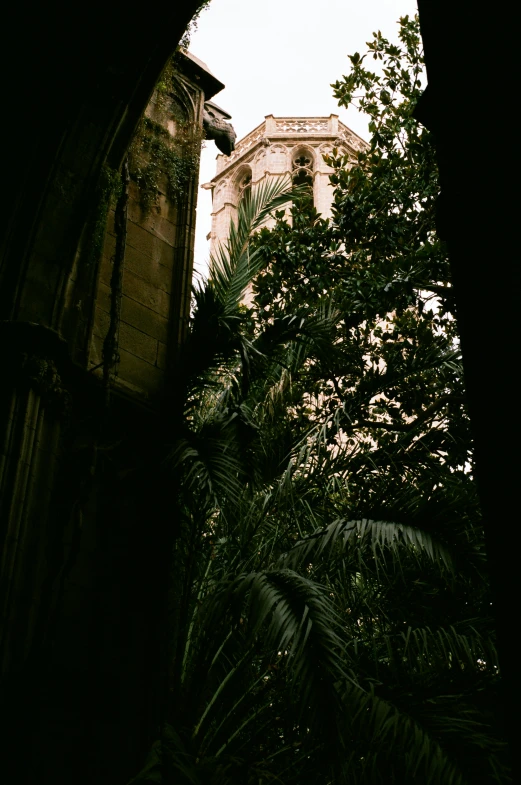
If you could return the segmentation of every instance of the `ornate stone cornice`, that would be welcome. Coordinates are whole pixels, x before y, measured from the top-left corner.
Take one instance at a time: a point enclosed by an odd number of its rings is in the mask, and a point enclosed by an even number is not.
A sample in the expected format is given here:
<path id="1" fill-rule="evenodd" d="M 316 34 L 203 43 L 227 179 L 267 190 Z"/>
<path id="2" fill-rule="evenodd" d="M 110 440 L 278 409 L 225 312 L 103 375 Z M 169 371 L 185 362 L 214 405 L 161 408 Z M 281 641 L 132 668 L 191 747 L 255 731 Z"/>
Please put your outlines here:
<path id="1" fill-rule="evenodd" d="M 361 151 L 367 147 L 367 143 L 339 120 L 337 115 L 331 115 L 327 117 L 275 117 L 269 114 L 263 122 L 238 142 L 230 156 L 217 156 L 217 173 L 212 180 L 212 184 L 219 179 L 244 156 L 255 153 L 260 147 L 291 139 L 298 143 L 299 135 L 319 142 L 326 141 L 331 141 L 337 144 L 343 144 L 355 151 Z"/>

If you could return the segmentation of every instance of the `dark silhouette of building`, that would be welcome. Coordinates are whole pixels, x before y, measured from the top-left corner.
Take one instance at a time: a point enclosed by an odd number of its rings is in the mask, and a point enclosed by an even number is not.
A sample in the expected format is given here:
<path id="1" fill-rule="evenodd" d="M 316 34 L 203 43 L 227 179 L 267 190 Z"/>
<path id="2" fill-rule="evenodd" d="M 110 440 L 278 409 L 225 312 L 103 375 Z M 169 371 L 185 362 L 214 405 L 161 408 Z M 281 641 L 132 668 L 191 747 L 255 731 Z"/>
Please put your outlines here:
<path id="1" fill-rule="evenodd" d="M 18 45 L 3 52 L 10 120 L 6 126 L 5 204 L 0 275 L 0 332 L 5 360 L 0 393 L 1 675 L 3 783 L 124 783 L 139 771 L 158 730 L 167 698 L 168 572 L 176 523 L 171 501 L 172 478 L 161 472 L 176 398 L 177 356 L 189 315 L 199 151 L 203 135 L 214 140 L 224 152 L 233 150 L 234 132 L 213 104 L 204 104 L 224 87 L 196 57 L 179 51 L 153 91 L 198 3 L 160 4 L 134 12 L 125 4 L 114 2 L 82 9 L 52 4 L 44 8 L 28 3 L 9 9 L 6 36 Z"/>

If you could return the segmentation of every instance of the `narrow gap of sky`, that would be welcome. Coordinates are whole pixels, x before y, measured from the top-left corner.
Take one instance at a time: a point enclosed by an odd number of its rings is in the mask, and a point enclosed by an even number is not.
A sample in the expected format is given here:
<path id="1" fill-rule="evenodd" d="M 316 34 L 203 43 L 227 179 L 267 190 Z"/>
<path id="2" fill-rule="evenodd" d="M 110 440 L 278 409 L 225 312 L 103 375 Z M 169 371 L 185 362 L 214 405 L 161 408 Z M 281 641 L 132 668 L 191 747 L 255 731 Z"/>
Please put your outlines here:
<path id="1" fill-rule="evenodd" d="M 349 127 L 363 138 L 367 138 L 367 121 L 354 109 L 345 110 L 338 107 L 330 85 L 349 71 L 348 55 L 365 51 L 373 32 L 380 30 L 385 37 L 395 40 L 397 36 L 397 21 L 402 16 L 415 14 L 417 10 L 416 0 L 313 0 L 212 0 L 208 9 L 203 12 L 190 42 L 190 51 L 204 62 L 225 87 L 213 100 L 232 115 L 232 122 L 239 140 L 261 123 L 266 115 L 285 116 L 328 116 L 334 112 Z M 211 191 L 199 189 L 195 249 L 195 272 L 205 273 L 210 245 L 206 239 L 211 227 Z M 213 142 L 207 142 L 202 152 L 200 183 L 208 182 L 215 174 L 217 150 Z"/>

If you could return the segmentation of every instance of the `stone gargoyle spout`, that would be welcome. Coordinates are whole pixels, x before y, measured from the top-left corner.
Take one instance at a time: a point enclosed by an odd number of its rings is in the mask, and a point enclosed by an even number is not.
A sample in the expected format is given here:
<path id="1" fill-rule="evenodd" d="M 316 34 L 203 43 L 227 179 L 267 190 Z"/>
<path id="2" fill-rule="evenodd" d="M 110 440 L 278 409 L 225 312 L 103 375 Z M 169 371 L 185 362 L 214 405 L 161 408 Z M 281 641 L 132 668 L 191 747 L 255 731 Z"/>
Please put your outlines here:
<path id="1" fill-rule="evenodd" d="M 235 148 L 236 134 L 232 125 L 224 119 L 231 117 L 216 105 L 211 102 L 204 103 L 203 120 L 203 129 L 205 134 L 205 138 L 209 140 L 214 140 L 216 145 L 220 152 L 227 156 L 231 154 Z"/>

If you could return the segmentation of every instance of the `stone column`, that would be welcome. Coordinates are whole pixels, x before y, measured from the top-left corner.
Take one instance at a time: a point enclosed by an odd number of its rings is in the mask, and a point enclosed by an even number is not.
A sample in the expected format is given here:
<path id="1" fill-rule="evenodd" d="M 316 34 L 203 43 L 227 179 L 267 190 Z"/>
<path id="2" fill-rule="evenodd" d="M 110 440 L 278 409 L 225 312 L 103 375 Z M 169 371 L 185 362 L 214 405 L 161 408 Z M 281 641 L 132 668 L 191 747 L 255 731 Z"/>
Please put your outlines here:
<path id="1" fill-rule="evenodd" d="M 265 116 L 265 132 L 266 136 L 270 136 L 270 134 L 276 133 L 277 130 L 276 121 L 273 115 L 272 114 Z"/>
<path id="2" fill-rule="evenodd" d="M 10 383 L 4 384 L 0 401 L 0 421 L 3 427 L 0 437 L 0 526 L 3 533 L 0 557 L 0 607 L 1 611 L 0 638 L 0 665 L 2 673 L 27 659 L 33 643 L 42 599 L 42 587 L 48 567 L 50 531 L 49 513 L 52 490 L 58 462 L 62 425 L 69 408 L 70 395 L 62 385 L 59 366 L 66 363 L 66 350 L 63 341 L 51 330 L 35 324 L 4 322 L 0 326 L 9 347 L 7 361 Z"/>
<path id="3" fill-rule="evenodd" d="M 339 120 L 338 115 L 332 114 L 331 114 L 329 118 L 328 125 L 328 132 L 331 134 L 338 134 L 339 126 L 338 124 Z"/>

